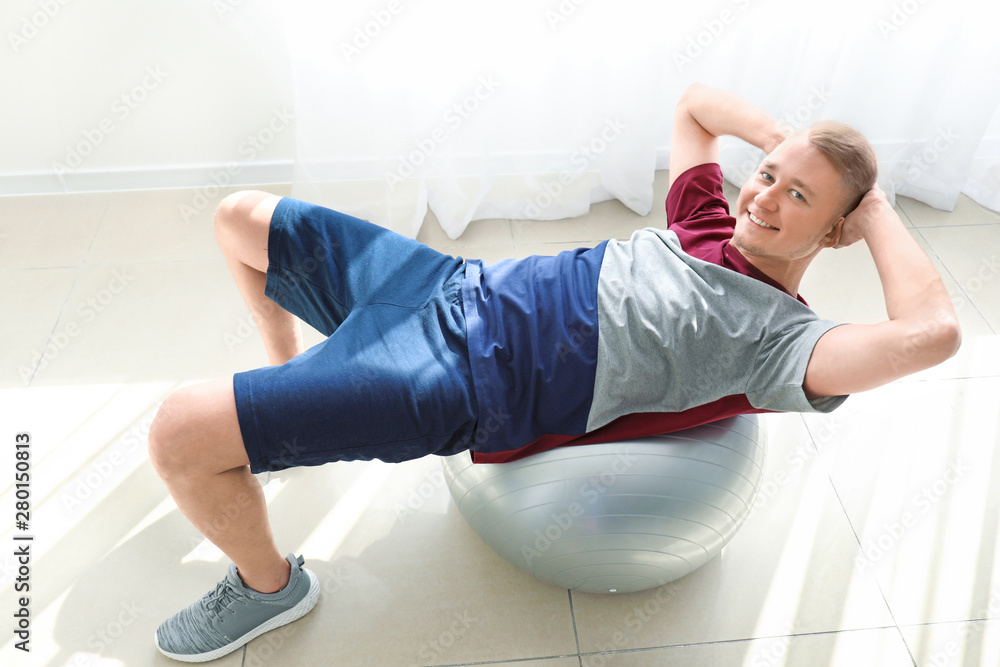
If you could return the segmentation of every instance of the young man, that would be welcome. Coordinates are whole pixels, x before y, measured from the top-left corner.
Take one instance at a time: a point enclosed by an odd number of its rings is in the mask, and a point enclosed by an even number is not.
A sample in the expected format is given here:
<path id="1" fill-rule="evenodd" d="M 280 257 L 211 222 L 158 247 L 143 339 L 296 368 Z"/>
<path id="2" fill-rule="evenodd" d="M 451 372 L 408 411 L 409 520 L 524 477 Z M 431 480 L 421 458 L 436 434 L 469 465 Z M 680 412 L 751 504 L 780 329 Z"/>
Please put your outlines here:
<path id="1" fill-rule="evenodd" d="M 850 393 L 869 389 L 936 364 L 953 355 L 960 342 L 957 318 L 940 278 L 875 185 L 876 159 L 865 139 L 845 125 L 823 122 L 791 136 L 772 117 L 736 95 L 695 84 L 684 93 L 676 109 L 671 150 L 668 230 L 638 230 L 628 242 L 612 241 L 552 257 L 505 260 L 490 266 L 449 257 L 391 232 L 320 207 L 259 192 L 236 193 L 223 200 L 216 217 L 217 236 L 240 290 L 258 323 L 272 366 L 178 391 L 165 400 L 149 434 L 150 458 L 183 513 L 233 561 L 226 579 L 203 598 L 162 624 L 156 635 L 157 648 L 177 660 L 200 661 L 216 658 L 309 611 L 318 599 L 317 579 L 291 554 L 283 558 L 274 542 L 256 472 L 356 458 L 392 461 L 471 450 L 474 461 L 503 462 L 558 446 L 626 439 L 674 431 L 743 412 L 833 410 Z M 839 324 L 817 318 L 796 293 L 804 271 L 820 249 L 847 245 L 864 238 L 880 273 L 889 320 L 875 325 Z M 743 186 L 732 218 L 722 192 L 717 136 L 734 134 L 768 153 L 760 168 Z M 304 352 L 295 315 L 330 337 Z M 244 509 L 236 521 L 216 522 L 217 512 L 235 501 Z"/>

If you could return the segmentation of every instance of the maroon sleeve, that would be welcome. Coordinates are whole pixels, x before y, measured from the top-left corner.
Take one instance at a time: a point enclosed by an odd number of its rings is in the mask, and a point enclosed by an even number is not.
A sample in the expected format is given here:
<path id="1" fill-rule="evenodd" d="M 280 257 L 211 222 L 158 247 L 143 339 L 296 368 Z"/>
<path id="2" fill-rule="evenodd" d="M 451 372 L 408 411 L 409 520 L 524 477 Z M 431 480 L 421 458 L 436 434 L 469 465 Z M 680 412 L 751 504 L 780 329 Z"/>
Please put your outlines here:
<path id="1" fill-rule="evenodd" d="M 721 263 L 721 246 L 732 237 L 736 219 L 730 216 L 728 203 L 723 193 L 723 178 L 720 166 L 714 163 L 705 163 L 689 169 L 676 179 L 667 196 L 666 205 L 668 228 L 676 233 L 686 253 L 716 263 Z"/>

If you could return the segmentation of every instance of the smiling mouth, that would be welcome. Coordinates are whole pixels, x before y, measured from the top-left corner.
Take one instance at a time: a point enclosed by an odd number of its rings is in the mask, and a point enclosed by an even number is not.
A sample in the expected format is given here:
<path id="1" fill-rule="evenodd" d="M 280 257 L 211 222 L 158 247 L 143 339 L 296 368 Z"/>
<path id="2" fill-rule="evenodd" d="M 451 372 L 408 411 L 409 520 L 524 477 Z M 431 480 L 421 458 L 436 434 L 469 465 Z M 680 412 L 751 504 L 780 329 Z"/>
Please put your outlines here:
<path id="1" fill-rule="evenodd" d="M 765 222 L 748 211 L 748 215 L 751 221 L 755 224 L 763 228 L 768 229 L 778 230 L 779 229 Z"/>

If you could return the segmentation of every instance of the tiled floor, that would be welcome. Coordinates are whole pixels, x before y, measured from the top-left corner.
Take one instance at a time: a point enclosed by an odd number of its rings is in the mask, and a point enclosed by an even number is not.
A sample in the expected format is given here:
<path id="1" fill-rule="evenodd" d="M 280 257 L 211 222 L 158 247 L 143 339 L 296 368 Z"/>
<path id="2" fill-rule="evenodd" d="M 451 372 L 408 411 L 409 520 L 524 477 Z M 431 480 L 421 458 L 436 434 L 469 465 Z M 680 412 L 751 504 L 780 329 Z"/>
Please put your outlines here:
<path id="1" fill-rule="evenodd" d="M 942 273 L 958 307 L 966 338 L 962 351 L 944 365 L 852 399 L 832 416 L 768 415 L 769 460 L 755 511 L 720 557 L 681 580 L 657 590 L 614 597 L 571 593 L 534 580 L 501 560 L 470 531 L 452 503 L 434 458 L 402 464 L 353 463 L 287 471 L 263 481 L 280 547 L 304 554 L 324 586 L 315 612 L 219 661 L 219 665 L 522 665 L 526 667 L 705 665 L 1000 665 L 1000 425 L 1000 217 L 964 198 L 952 215 L 901 198 L 899 212 Z M 263 347 L 212 237 L 210 204 L 187 190 L 0 199 L 0 410 L 4 512 L 13 512 L 13 434 L 30 430 L 32 446 L 31 654 L 16 651 L 10 629 L 0 636 L 0 665 L 173 665 L 155 651 L 151 639 L 159 622 L 203 594 L 225 573 L 226 558 L 200 537 L 179 513 L 147 461 L 145 442 L 151 417 L 164 396 L 179 385 L 265 364 Z M 660 205 L 644 218 L 611 201 L 595 206 L 585 218 L 555 222 L 487 221 L 474 223 L 460 241 L 449 241 L 430 216 L 419 238 L 450 253 L 491 260 L 560 251 L 665 222 Z M 885 316 L 876 271 L 863 245 L 822 254 L 801 289 L 823 318 L 872 322 Z M 6 520 L 0 539 L 0 611 L 9 629 L 15 605 L 12 528 Z M 657 178 L 658 201 L 665 195 L 666 173 Z"/>

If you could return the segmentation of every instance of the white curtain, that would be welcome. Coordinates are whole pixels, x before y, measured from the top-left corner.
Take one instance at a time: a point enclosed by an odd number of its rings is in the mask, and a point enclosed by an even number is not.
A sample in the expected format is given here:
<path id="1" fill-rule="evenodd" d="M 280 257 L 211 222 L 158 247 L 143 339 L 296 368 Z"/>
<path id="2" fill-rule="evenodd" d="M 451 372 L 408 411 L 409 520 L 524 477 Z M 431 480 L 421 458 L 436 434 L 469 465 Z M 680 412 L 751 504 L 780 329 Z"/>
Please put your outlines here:
<path id="1" fill-rule="evenodd" d="M 856 127 L 872 140 L 880 159 L 880 183 L 887 192 L 904 194 L 948 210 L 962 191 L 992 209 L 1000 209 L 1000 44 L 995 35 L 998 3 L 867 0 L 817 4 L 793 0 L 725 0 L 709 4 L 638 0 L 507 0 L 503 3 L 468 0 L 371 0 L 344 4 L 291 0 L 281 5 L 295 81 L 297 144 L 294 196 L 339 209 L 414 237 L 429 206 L 449 236 L 457 238 L 471 220 L 488 218 L 557 219 L 584 214 L 591 203 L 616 198 L 640 215 L 664 204 L 653 200 L 653 171 L 667 167 L 673 107 L 685 86 L 696 81 L 733 90 L 798 128 L 821 118 L 837 118 Z M 722 160 L 726 177 L 739 185 L 761 155 L 736 139 L 723 142 Z"/>

